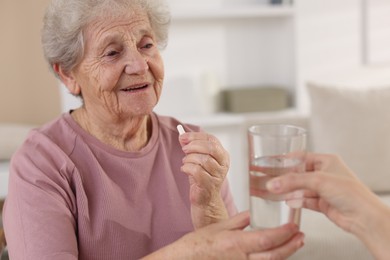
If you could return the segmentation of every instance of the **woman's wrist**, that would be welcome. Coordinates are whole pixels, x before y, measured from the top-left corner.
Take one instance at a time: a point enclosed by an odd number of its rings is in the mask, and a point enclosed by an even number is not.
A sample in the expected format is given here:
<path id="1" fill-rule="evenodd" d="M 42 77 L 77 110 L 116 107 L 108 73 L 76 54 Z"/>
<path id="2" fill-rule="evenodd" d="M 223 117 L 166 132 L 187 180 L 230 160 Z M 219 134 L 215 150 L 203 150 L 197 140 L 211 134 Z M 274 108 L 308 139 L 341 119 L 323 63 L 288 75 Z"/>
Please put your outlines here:
<path id="1" fill-rule="evenodd" d="M 197 229 L 206 226 L 210 224 L 215 223 L 228 218 L 229 216 L 225 205 L 223 200 L 222 200 L 221 196 L 216 197 L 212 200 L 209 201 L 211 202 L 206 205 L 192 205 L 191 207 L 192 221 L 193 219 L 194 228 Z"/>
<path id="2" fill-rule="evenodd" d="M 209 238 L 208 233 L 194 231 L 186 234 L 174 242 L 142 258 L 142 260 L 157 260 L 161 259 L 180 260 L 184 259 L 189 260 L 203 259 L 207 258 L 207 254 L 210 254 L 211 250 L 210 245 L 207 241 Z"/>
<path id="3" fill-rule="evenodd" d="M 170 244 L 144 257 L 140 260 L 150 260 L 169 259 L 173 260 L 178 259 L 186 259 L 191 260 L 189 259 L 194 259 L 193 254 L 195 247 L 189 243 L 191 241 L 190 237 L 194 234 L 193 232 L 185 235 L 181 238 L 173 243 Z M 191 248 L 191 250 L 188 249 Z"/>

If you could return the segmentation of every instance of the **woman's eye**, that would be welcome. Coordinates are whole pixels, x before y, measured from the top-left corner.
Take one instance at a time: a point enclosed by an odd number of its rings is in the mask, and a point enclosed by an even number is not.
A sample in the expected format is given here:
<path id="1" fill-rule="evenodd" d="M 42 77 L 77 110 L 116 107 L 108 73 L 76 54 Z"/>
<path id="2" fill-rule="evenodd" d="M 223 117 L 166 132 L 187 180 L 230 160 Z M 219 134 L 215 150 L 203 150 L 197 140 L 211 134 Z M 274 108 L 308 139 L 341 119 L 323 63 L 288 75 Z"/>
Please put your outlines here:
<path id="1" fill-rule="evenodd" d="M 116 55 L 120 52 L 116 51 L 112 50 L 114 51 L 110 51 L 106 53 L 106 56 L 111 57 Z"/>
<path id="2" fill-rule="evenodd" d="M 141 48 L 148 49 L 149 49 L 153 47 L 154 45 L 152 43 L 148 43 L 146 44 Z"/>

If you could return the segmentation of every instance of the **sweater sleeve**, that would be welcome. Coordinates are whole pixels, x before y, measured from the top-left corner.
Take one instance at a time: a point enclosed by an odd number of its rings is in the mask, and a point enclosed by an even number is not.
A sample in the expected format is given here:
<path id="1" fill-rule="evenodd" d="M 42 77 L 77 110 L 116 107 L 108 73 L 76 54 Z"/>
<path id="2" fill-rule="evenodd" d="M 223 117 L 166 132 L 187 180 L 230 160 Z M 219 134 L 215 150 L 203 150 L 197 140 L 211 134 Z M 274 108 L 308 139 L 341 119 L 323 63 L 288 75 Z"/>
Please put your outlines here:
<path id="1" fill-rule="evenodd" d="M 9 192 L 6 199 L 3 218 L 10 259 L 77 259 L 78 253 L 77 245 L 74 195 L 70 186 L 69 177 L 72 171 L 71 167 L 67 167 L 59 158 L 64 158 L 63 152 L 47 139 L 37 134 L 29 139 L 14 156 L 11 163 L 9 186 Z"/>

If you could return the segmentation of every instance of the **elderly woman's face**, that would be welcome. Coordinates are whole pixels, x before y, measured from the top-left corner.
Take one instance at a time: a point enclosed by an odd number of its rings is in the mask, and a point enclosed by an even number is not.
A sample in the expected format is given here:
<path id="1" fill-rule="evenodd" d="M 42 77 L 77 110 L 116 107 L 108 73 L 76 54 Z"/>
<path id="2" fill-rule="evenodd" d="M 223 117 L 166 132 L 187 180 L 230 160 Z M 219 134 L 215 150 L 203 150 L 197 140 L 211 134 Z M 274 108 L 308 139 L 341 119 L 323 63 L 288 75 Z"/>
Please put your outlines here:
<path id="1" fill-rule="evenodd" d="M 139 11 L 121 17 L 98 20 L 87 27 L 84 34 L 85 38 L 85 51 L 83 59 L 73 72 L 75 79 L 81 90 L 85 106 L 89 113 L 97 113 L 101 116 L 107 115 L 118 119 L 149 114 L 157 103 L 161 92 L 164 73 L 163 63 L 157 45 L 155 37 L 146 14 Z"/>

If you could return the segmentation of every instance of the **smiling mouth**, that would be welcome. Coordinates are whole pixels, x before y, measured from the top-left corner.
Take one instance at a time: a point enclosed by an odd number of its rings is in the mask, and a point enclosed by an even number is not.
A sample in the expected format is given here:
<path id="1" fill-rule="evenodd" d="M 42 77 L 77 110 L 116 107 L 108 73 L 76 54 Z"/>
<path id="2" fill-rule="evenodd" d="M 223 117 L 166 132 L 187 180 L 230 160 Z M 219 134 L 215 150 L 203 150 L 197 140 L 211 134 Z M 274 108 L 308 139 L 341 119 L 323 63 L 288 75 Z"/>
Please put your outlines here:
<path id="1" fill-rule="evenodd" d="M 133 92 L 137 91 L 142 90 L 148 87 L 148 84 L 145 84 L 145 85 L 134 87 L 132 87 L 121 89 L 121 91 L 126 92 Z"/>

